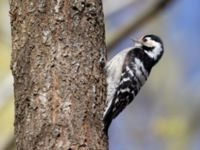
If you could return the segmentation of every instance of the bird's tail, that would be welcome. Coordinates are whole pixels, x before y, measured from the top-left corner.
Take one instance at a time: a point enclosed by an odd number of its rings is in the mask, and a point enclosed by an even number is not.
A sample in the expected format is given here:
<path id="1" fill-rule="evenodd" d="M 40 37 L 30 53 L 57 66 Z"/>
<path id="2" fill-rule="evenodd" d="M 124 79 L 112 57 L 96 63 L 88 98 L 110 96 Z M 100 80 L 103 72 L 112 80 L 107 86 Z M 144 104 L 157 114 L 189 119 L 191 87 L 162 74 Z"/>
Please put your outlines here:
<path id="1" fill-rule="evenodd" d="M 112 113 L 107 113 L 104 118 L 103 120 L 104 124 L 104 129 L 103 130 L 106 134 L 107 136 L 108 134 L 108 130 L 110 125 L 112 121 Z"/>
<path id="2" fill-rule="evenodd" d="M 112 100 L 111 104 L 105 114 L 103 118 L 104 125 L 104 129 L 103 129 L 106 134 L 107 136 L 108 134 L 108 130 L 113 119 L 113 112 L 112 114 L 113 108 L 113 102 Z"/>

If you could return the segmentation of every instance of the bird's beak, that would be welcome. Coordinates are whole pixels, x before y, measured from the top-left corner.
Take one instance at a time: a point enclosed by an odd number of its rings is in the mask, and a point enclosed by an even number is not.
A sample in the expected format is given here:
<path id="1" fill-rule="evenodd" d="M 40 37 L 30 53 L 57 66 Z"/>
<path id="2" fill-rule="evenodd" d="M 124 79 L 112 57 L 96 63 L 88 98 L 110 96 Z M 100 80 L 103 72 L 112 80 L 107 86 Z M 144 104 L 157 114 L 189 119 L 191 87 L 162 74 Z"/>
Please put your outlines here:
<path id="1" fill-rule="evenodd" d="M 142 40 L 138 39 L 140 40 L 132 39 L 131 39 L 135 44 L 136 47 L 141 47 L 143 45 Z"/>
<path id="2" fill-rule="evenodd" d="M 137 44 L 142 44 L 141 40 L 132 39 L 131 37 L 131 40 Z"/>

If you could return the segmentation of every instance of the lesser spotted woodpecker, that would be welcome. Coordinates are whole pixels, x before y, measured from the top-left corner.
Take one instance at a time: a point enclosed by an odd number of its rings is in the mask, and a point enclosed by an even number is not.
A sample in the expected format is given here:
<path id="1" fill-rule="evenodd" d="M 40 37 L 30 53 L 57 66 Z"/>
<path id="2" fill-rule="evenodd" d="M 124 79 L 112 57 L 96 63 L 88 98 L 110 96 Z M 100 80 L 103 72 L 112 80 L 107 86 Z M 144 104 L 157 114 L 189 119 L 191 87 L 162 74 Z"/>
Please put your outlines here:
<path id="1" fill-rule="evenodd" d="M 107 132 L 109 127 L 113 119 L 118 116 L 120 112 L 124 110 L 127 105 L 131 103 L 147 79 L 150 73 L 153 66 L 159 61 L 163 54 L 164 50 L 163 43 L 159 37 L 155 35 L 147 35 L 134 42 L 136 42 L 135 45 L 136 46 L 125 49 L 112 58 L 106 65 L 107 79 L 107 106 L 103 117 L 104 125 L 104 129 L 107 134 Z"/>

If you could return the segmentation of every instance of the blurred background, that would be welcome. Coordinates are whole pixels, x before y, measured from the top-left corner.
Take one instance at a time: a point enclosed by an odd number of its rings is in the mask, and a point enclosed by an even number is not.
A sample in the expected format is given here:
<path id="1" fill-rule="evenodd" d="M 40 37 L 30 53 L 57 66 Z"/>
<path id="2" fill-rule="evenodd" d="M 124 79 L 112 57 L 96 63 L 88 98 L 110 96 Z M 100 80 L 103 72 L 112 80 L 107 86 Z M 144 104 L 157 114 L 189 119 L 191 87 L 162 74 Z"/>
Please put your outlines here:
<path id="1" fill-rule="evenodd" d="M 163 39 L 165 50 L 164 57 L 152 71 L 151 75 L 147 82 L 133 102 L 118 118 L 113 121 L 109 130 L 109 144 L 110 150 L 200 150 L 200 51 L 199 47 L 200 41 L 199 34 L 200 36 L 200 1 L 196 0 L 125 0 L 121 1 L 113 0 L 103 0 L 105 16 L 106 30 L 106 40 L 108 47 L 108 59 L 112 58 L 116 53 L 125 48 L 133 45 L 131 38 L 138 38 L 143 35 L 152 33 L 158 35 Z M 8 150 L 13 149 L 13 126 L 14 114 L 13 81 L 10 68 L 11 43 L 9 17 L 9 5 L 7 0 L 0 0 L 0 92 L 0 150 Z"/>

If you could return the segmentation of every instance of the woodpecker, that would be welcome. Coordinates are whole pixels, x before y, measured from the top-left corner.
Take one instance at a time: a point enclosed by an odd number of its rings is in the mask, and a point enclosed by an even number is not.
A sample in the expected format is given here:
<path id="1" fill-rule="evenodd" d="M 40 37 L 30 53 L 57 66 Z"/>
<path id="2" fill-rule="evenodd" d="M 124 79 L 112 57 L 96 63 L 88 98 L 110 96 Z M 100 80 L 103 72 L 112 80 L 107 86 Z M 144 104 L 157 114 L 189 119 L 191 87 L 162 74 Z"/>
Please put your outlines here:
<path id="1" fill-rule="evenodd" d="M 158 36 L 152 34 L 150 35 L 146 35 L 142 37 L 138 40 L 134 40 L 136 44 L 132 47 L 127 48 L 123 50 L 113 57 L 105 66 L 107 75 L 107 99 L 106 101 L 107 105 L 104 114 L 103 118 L 104 124 L 104 130 L 107 134 L 109 126 L 114 118 L 118 116 L 120 112 L 124 110 L 128 104 L 130 104 L 138 93 L 140 89 L 146 81 L 150 73 L 153 66 L 159 61 L 162 56 L 164 51 L 163 42 Z"/>

